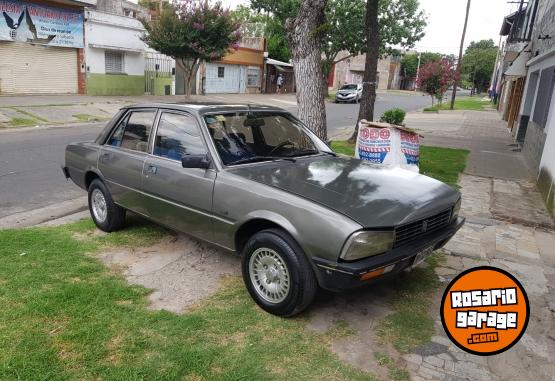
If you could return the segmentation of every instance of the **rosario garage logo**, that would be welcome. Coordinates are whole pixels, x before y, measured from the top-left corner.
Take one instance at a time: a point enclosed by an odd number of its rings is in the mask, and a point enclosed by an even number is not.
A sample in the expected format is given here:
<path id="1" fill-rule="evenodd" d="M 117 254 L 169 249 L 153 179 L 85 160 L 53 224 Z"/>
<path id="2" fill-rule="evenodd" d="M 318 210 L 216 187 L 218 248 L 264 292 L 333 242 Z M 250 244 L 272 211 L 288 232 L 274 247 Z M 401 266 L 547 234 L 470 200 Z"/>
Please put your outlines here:
<path id="1" fill-rule="evenodd" d="M 483 266 L 470 269 L 460 274 L 451 281 L 443 295 L 440 314 L 443 326 L 450 339 L 460 348 L 470 353 L 478 355 L 491 355 L 503 352 L 511 347 L 521 338 L 525 331 L 528 323 L 530 311 L 528 298 L 521 284 L 514 276 L 503 270 L 493 267 Z"/>

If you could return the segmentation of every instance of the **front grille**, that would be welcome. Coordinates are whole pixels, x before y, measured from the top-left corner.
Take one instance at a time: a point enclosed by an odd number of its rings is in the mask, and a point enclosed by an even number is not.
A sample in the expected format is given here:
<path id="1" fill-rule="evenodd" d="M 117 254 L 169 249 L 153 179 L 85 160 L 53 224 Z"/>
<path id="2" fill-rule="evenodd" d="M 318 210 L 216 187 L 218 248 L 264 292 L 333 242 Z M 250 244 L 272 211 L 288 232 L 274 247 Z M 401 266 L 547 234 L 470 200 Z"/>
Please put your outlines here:
<path id="1" fill-rule="evenodd" d="M 451 217 L 451 209 L 449 209 L 430 217 L 395 228 L 395 237 L 394 248 L 416 239 L 423 235 L 440 229 L 448 225 Z"/>

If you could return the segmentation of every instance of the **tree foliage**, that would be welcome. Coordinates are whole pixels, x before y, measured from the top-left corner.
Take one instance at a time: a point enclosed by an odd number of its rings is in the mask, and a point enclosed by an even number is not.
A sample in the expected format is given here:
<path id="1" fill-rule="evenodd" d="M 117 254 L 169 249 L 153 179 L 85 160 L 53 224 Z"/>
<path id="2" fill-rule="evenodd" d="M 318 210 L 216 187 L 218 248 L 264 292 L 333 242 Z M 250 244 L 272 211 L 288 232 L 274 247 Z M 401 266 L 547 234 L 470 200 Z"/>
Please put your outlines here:
<path id="1" fill-rule="evenodd" d="M 224 9 L 220 2 L 212 4 L 204 0 L 189 0 L 178 3 L 163 10 L 158 18 L 151 21 L 143 21 L 146 30 L 143 39 L 150 47 L 166 55 L 173 57 L 183 68 L 185 72 L 185 86 L 186 96 L 189 97 L 191 92 L 191 82 L 197 72 L 199 63 L 203 60 L 208 61 L 219 60 L 233 48 L 237 48 L 239 40 L 241 39 L 240 24 L 233 19 L 228 9 Z"/>
<path id="2" fill-rule="evenodd" d="M 366 24 L 365 17 L 367 0 L 327 0 L 325 14 L 325 23 L 319 27 L 318 31 L 322 37 L 323 73 L 326 78 L 334 64 L 351 56 L 360 54 L 366 45 Z M 426 25 L 426 19 L 424 13 L 418 9 L 419 5 L 418 0 L 380 0 L 378 6 L 379 18 L 378 22 L 380 33 L 379 50 L 381 56 L 395 52 L 398 47 L 407 48 L 411 47 L 424 36 L 423 31 Z M 288 18 L 295 16 L 299 5 L 299 0 L 251 0 L 251 7 L 256 10 L 270 12 L 275 20 L 279 20 L 279 25 L 283 25 Z M 348 55 L 338 58 L 338 54 L 343 51 L 347 51 Z"/>
<path id="3" fill-rule="evenodd" d="M 461 71 L 465 76 L 467 80 L 471 82 L 474 88 L 481 92 L 487 89 L 489 86 L 497 55 L 497 47 L 492 39 L 473 42 L 472 41 L 465 51 L 463 58 Z"/>
<path id="4" fill-rule="evenodd" d="M 284 24 L 274 17 L 270 16 L 267 12 L 263 12 L 256 10 L 244 5 L 239 5 L 232 13 L 234 18 L 242 25 L 257 23 L 264 24 L 264 30 L 263 37 L 265 37 L 267 42 L 267 49 L 268 53 L 271 58 L 287 62 L 291 59 L 291 54 L 287 40 Z"/>
<path id="5" fill-rule="evenodd" d="M 401 64 L 401 72 L 405 77 L 410 78 L 415 78 L 417 73 L 418 67 L 418 53 L 412 53 L 404 55 Z M 442 57 L 441 53 L 425 52 L 420 54 L 420 66 L 426 65 L 428 62 L 435 61 L 439 61 Z"/>
<path id="6" fill-rule="evenodd" d="M 435 97 L 441 103 L 444 94 L 458 77 L 453 61 L 444 58 L 444 59 L 429 62 L 421 67 L 417 84 L 420 89 L 428 94 L 432 97 L 432 104 Z"/>

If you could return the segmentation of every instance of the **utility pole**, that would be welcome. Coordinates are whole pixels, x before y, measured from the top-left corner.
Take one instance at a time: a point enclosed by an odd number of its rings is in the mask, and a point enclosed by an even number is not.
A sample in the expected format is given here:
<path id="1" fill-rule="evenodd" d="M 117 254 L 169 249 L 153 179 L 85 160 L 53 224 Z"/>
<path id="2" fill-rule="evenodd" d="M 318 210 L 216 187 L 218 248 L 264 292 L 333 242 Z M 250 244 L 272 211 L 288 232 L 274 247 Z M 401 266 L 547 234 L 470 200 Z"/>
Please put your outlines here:
<path id="1" fill-rule="evenodd" d="M 467 26 L 468 19 L 471 0 L 467 0 L 467 3 L 465 19 L 459 51 L 459 55 L 456 68 L 457 76 L 460 74 L 460 70 L 462 61 L 464 42 Z M 450 111 L 454 109 L 454 103 L 455 101 L 457 88 L 459 84 L 459 79 L 456 79 L 454 83 L 453 88 L 450 107 Z"/>
<path id="2" fill-rule="evenodd" d="M 417 70 L 416 77 L 414 85 L 414 91 L 418 90 L 417 89 L 417 84 L 419 77 L 419 73 L 421 61 L 421 54 L 419 51 L 418 59 Z"/>

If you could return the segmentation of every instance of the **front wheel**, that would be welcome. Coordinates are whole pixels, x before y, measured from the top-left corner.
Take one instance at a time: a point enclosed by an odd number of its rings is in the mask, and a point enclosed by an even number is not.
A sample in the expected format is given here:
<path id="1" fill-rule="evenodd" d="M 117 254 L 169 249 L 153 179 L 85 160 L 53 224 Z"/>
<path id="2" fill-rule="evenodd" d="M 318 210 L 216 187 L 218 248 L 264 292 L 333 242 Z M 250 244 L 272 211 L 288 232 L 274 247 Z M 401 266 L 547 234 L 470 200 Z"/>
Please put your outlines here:
<path id="1" fill-rule="evenodd" d="M 295 315 L 301 312 L 313 301 L 317 288 L 317 283 L 312 269 L 300 247 L 290 236 L 280 229 L 268 229 L 258 233 L 249 239 L 242 253 L 242 273 L 245 284 L 250 295 L 261 308 L 270 313 L 279 316 L 287 317 Z"/>
<path id="2" fill-rule="evenodd" d="M 110 232 L 118 230 L 124 226 L 126 210 L 115 204 L 112 199 L 111 195 L 105 184 L 100 179 L 94 179 L 91 183 L 88 189 L 88 201 L 91 217 L 98 228 L 106 232 Z"/>

